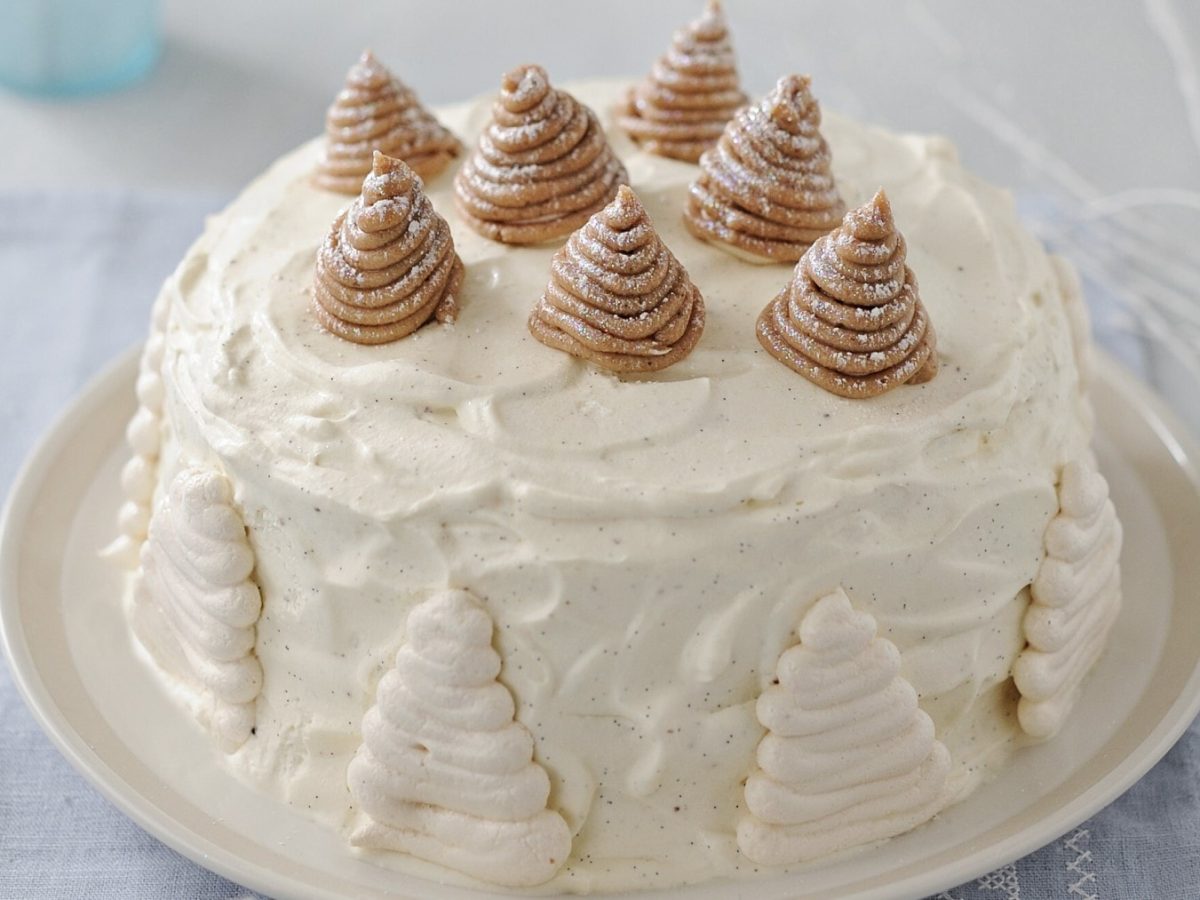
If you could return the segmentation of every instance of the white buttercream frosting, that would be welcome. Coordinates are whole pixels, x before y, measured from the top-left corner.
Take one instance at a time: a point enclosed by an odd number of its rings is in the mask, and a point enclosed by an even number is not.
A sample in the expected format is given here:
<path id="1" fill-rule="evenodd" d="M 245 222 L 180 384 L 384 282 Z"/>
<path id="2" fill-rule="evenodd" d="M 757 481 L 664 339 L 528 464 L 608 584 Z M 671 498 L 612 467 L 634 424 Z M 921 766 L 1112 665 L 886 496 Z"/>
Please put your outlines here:
<path id="1" fill-rule="evenodd" d="M 946 804 L 950 754 L 935 737 L 933 721 L 919 708 L 916 691 L 900 674 L 901 656 L 894 644 L 876 636 L 876 622 L 870 615 L 855 611 L 844 591 L 840 589 L 816 601 L 799 628 L 800 642 L 780 655 L 776 681 L 757 701 L 757 717 L 767 733 L 756 750 L 759 769 L 748 778 L 744 795 L 749 814 L 738 826 L 738 846 L 745 855 L 761 864 L 778 865 L 800 862 L 902 833 L 929 819 Z"/>
<path id="2" fill-rule="evenodd" d="M 514 719 L 515 705 L 507 688 L 497 680 L 502 660 L 492 645 L 493 622 L 487 612 L 464 590 L 444 590 L 418 605 L 408 616 L 405 642 L 378 687 L 375 702 L 362 721 L 363 744 L 348 768 L 348 783 L 355 803 L 367 819 L 350 837 L 356 845 L 410 853 L 496 884 L 524 886 L 546 882 L 565 862 L 571 849 L 571 833 L 560 815 L 546 808 L 551 785 L 545 770 L 533 760 L 534 742 L 528 730 Z"/>
<path id="3" fill-rule="evenodd" d="M 1032 602 L 1022 622 L 1028 646 L 1015 663 L 1013 676 L 1021 697 L 1018 710 L 1021 727 L 1034 738 L 1048 738 L 1060 729 L 1074 702 L 1080 684 L 1101 653 L 1121 604 L 1119 555 L 1122 542 L 1122 529 L 1109 496 L 1108 484 L 1090 461 L 1072 462 L 1063 468 L 1059 490 L 1061 510 L 1047 529 L 1045 537 L 1046 556 L 1032 584 Z"/>
<path id="4" fill-rule="evenodd" d="M 147 535 L 158 474 L 157 467 L 162 437 L 162 413 L 164 389 L 161 373 L 168 308 L 167 295 L 161 294 L 152 307 L 150 331 L 140 357 L 135 390 L 138 406 L 126 429 L 126 441 L 132 455 L 122 468 L 120 480 L 124 500 L 117 515 L 118 536 L 103 553 L 133 569 L 138 561 L 140 548 Z"/>
<path id="5" fill-rule="evenodd" d="M 263 685 L 262 669 L 255 655 L 255 626 L 261 611 L 261 593 L 251 578 L 255 559 L 227 479 L 214 470 L 196 467 L 179 472 L 150 522 L 148 539 L 141 548 L 141 567 L 135 599 L 135 627 L 144 645 L 164 668 L 193 685 L 200 694 L 200 709 L 223 749 L 232 753 L 247 740 L 255 723 L 255 702 Z"/>
<path id="6" fill-rule="evenodd" d="M 789 267 L 744 264 L 687 234 L 680 215 L 696 167 L 640 152 L 611 123 L 627 82 L 567 86 L 598 114 L 660 236 L 703 294 L 709 311 L 703 339 L 684 361 L 655 375 L 617 377 L 535 342 L 525 324 L 545 286 L 555 246 L 512 248 L 486 240 L 464 225 L 453 207 L 452 170 L 426 182 L 427 195 L 449 224 L 466 269 L 458 320 L 382 347 L 355 346 L 320 331 L 309 312 L 316 250 L 344 199 L 310 186 L 319 141 L 286 156 L 216 218 L 163 289 L 171 308 L 164 356 L 165 418 L 159 492 L 174 470 L 199 462 L 218 464 L 233 482 L 251 536 L 264 603 L 255 651 L 267 675 L 257 707 L 257 736 L 228 762 L 240 776 L 334 827 L 343 827 L 349 795 L 337 789 L 361 741 L 362 718 L 414 604 L 451 583 L 485 598 L 519 720 L 531 728 L 556 808 L 576 834 L 572 858 L 546 890 L 616 890 L 667 885 L 750 871 L 734 837 L 746 774 L 762 735 L 754 704 L 811 600 L 839 583 L 903 655 L 903 669 L 954 760 L 950 781 L 965 792 L 1020 739 L 1010 670 L 1024 643 L 1021 626 L 1063 464 L 1084 455 L 1090 434 L 1060 278 L 1040 247 L 1019 227 L 1010 197 L 965 173 L 946 140 L 890 134 L 826 112 L 822 119 L 839 188 L 852 206 L 885 187 L 908 243 L 908 258 L 938 333 L 942 372 L 931 382 L 858 403 L 831 396 L 768 357 L 753 336 L 756 315 L 787 281 Z M 490 118 L 490 98 L 436 112 L 469 145 Z M 407 856 L 381 853 L 384 864 L 408 868 Z"/>

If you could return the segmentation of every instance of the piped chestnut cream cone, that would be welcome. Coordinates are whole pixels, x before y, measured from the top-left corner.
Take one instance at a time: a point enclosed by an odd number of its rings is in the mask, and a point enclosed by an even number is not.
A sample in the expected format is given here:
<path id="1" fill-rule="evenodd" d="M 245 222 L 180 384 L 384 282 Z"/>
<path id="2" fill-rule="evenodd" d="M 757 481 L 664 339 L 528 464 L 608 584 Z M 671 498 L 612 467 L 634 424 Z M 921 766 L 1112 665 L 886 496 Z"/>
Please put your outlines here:
<path id="1" fill-rule="evenodd" d="M 903 384 L 930 381 L 938 371 L 935 332 L 919 296 L 916 278 L 906 263 L 906 243 L 894 223 L 890 202 L 881 188 L 870 202 L 847 213 L 841 226 L 817 241 L 796 266 L 790 284 L 762 311 L 757 324 L 758 340 L 776 359 L 830 392 L 850 399 L 878 396 Z"/>
<path id="2" fill-rule="evenodd" d="M 666 368 L 688 355 L 699 341 L 706 320 L 703 298 L 679 262 L 657 235 L 642 203 L 628 186 L 622 185 L 615 199 L 576 231 L 552 259 L 550 281 L 528 320 L 531 333 L 541 342 L 615 372 L 649 372 Z"/>
<path id="3" fill-rule="evenodd" d="M 366 51 L 348 72 L 345 85 L 327 112 L 325 143 L 314 178 L 316 185 L 329 190 L 352 195 L 358 193 L 363 179 L 371 170 L 374 150 L 403 161 L 422 178 L 435 177 L 462 149 L 461 142 L 420 104 L 414 93 L 377 60 L 370 51 Z"/>
<path id="4" fill-rule="evenodd" d="M 655 64 L 645 80 L 629 92 L 620 122 L 621 127 L 649 153 L 696 163 L 704 151 L 714 146 L 736 110 L 749 102 L 740 86 L 734 53 L 724 15 L 718 0 L 709 0 L 701 17 L 674 35 L 670 49 Z"/>
<path id="5" fill-rule="evenodd" d="M 476 151 L 461 167 L 455 178 L 456 205 L 461 216 L 470 227 L 489 239 L 511 244 L 536 244 L 564 237 L 613 199 L 619 186 L 629 182 L 626 170 L 611 149 L 594 112 L 566 92 L 552 88 L 544 68 L 526 64 L 509 72 L 502 79 L 501 92 L 493 105 L 493 117 L 480 138 Z"/>
<path id="6" fill-rule="evenodd" d="M 830 151 L 820 131 L 820 108 L 811 93 L 809 77 L 792 75 L 780 79 L 775 88 L 759 103 L 741 108 L 727 125 L 716 146 L 702 155 L 699 175 L 690 187 L 684 214 L 685 224 L 696 237 L 713 243 L 751 261 L 796 262 L 815 240 L 837 226 L 846 209 L 832 176 Z"/>
<path id="7" fill-rule="evenodd" d="M 422 181 L 404 162 L 375 151 L 371 171 L 362 184 L 362 194 L 336 217 L 330 232 L 319 249 L 314 282 L 314 309 L 318 322 L 331 333 L 355 343 L 374 344 L 390 342 L 409 335 L 432 318 L 447 324 L 457 319 L 457 295 L 465 270 L 456 252 L 450 229 L 423 191 Z"/>

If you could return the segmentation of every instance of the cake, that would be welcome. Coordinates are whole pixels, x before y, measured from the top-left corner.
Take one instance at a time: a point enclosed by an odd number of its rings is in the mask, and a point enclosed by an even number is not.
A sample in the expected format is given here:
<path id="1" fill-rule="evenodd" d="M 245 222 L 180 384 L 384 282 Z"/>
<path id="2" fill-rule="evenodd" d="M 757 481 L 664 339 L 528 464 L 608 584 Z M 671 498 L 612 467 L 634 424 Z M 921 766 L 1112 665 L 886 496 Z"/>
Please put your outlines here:
<path id="1" fill-rule="evenodd" d="M 1106 639 L 1119 603 L 1120 528 L 1091 451 L 1087 325 L 1076 277 L 1020 227 L 1010 196 L 967 173 L 946 139 L 897 134 L 817 111 L 807 79 L 790 78 L 731 118 L 697 165 L 634 142 L 617 124 L 629 112 L 629 82 L 595 81 L 553 88 L 544 70 L 526 66 L 504 77 L 501 95 L 419 114 L 438 164 L 424 181 L 400 158 L 352 154 L 364 177 L 354 199 L 313 181 L 330 160 L 323 138 L 285 155 L 212 221 L 161 290 L 141 366 L 116 553 L 131 566 L 124 608 L 147 668 L 213 740 L 213 755 L 239 779 L 328 826 L 330 838 L 378 865 L 451 882 L 566 891 L 628 890 L 778 872 L 917 828 L 999 770 L 1025 743 L 1053 738 Z M 745 135 L 807 148 L 794 173 L 820 182 L 819 226 L 786 233 L 782 263 L 731 255 L 714 223 L 755 213 L 727 193 L 700 210 Z M 544 116 L 566 135 L 517 147 L 506 130 L 518 117 Z M 587 190 L 542 168 L 564 158 L 590 172 Z M 379 64 L 365 59 L 354 77 L 388 92 Z M 476 154 L 445 166 L 461 142 Z"/>

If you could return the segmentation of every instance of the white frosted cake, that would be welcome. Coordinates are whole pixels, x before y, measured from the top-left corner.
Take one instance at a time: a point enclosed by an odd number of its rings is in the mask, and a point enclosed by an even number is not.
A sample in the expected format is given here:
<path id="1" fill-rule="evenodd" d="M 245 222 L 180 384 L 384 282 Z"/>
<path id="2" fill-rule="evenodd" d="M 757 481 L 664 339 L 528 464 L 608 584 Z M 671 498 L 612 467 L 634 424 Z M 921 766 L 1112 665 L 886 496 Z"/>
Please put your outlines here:
<path id="1" fill-rule="evenodd" d="M 448 225 L 463 273 L 442 298 L 456 309 L 389 343 L 358 343 L 326 330 L 314 314 L 314 264 L 349 197 L 314 185 L 321 140 L 287 154 L 215 218 L 163 288 L 143 365 L 119 545 L 133 564 L 126 608 L 149 666 L 214 738 L 214 752 L 236 776 L 328 825 L 331 837 L 375 863 L 440 879 L 569 891 L 634 889 L 778 871 L 911 829 L 963 798 L 1025 742 L 1055 732 L 1112 624 L 1120 532 L 1090 452 L 1086 319 L 1074 275 L 1021 228 L 1010 196 L 965 172 L 947 140 L 894 134 L 829 114 L 821 122 L 839 195 L 852 210 L 885 189 L 936 338 L 937 377 L 851 400 L 798 375 L 756 340 L 755 320 L 794 275 L 790 264 L 754 264 L 690 233 L 682 217 L 698 167 L 633 143 L 616 124 L 629 85 L 594 81 L 567 90 L 595 113 L 620 164 L 604 171 L 632 187 L 656 233 L 703 298 L 698 344 L 668 369 L 614 372 L 534 338 L 527 323 L 565 238 L 527 245 L 493 241 L 455 205 L 455 163 L 424 180 L 424 194 Z M 471 147 L 492 116 L 492 97 L 435 111 L 437 120 Z"/>

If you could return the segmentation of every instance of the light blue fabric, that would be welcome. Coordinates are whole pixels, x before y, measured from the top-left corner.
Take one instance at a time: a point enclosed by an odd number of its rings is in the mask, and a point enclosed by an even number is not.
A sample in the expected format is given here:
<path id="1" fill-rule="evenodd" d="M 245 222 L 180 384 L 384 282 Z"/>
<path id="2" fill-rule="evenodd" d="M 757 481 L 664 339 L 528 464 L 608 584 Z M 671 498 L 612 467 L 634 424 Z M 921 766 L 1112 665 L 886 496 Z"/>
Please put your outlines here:
<path id="1" fill-rule="evenodd" d="M 204 213 L 218 208 L 217 197 L 0 195 L 0 457 L 0 496 L 6 496 L 21 459 L 79 388 L 109 360 L 144 337 L 150 304 L 160 283 L 201 227 Z M 178 856 L 126 819 L 71 769 L 34 724 L 4 667 L 0 669 L 0 898 L 121 898 L 194 898 L 210 900 L 250 896 L 247 892 Z M 1084 825 L 1037 852 L 978 881 L 937 895 L 940 900 L 1177 900 L 1200 898 L 1200 725 L 1194 724 L 1182 741 L 1132 790 Z M 1088 285 L 1100 339 L 1145 376 L 1163 372 L 1161 356 L 1141 317 L 1130 317 L 1100 278 Z M 1022 203 L 1023 212 L 1038 225 L 1064 224 L 1059 209 L 1043 199 Z M 1200 392 L 1175 380 L 1181 401 Z"/>
<path id="2" fill-rule="evenodd" d="M 0 85 L 30 93 L 53 96 L 89 94 L 126 86 L 146 74 L 158 56 L 160 40 L 159 13 L 160 0 L 5 0 L 4 28 L 0 28 Z"/>

